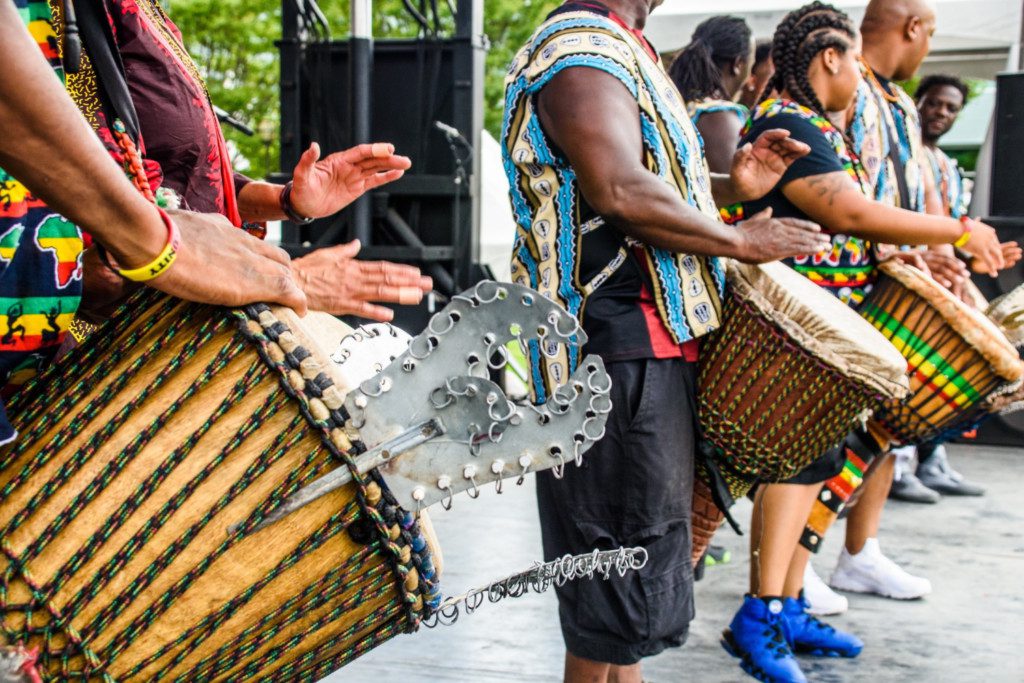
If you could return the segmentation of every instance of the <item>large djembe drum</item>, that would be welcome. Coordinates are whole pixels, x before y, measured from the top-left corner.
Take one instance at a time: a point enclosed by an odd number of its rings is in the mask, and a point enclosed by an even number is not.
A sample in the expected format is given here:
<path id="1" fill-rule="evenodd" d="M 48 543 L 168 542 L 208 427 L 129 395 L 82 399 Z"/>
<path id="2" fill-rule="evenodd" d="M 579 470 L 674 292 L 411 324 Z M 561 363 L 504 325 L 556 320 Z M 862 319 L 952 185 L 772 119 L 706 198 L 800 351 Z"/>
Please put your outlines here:
<path id="1" fill-rule="evenodd" d="M 857 311 L 887 338 L 903 355 L 911 391 L 904 399 L 886 401 L 876 412 L 868 428 L 850 434 L 843 444 L 847 459 L 843 472 L 825 483 L 812 511 L 801 541 L 805 547 L 817 551 L 824 535 L 856 493 L 874 460 L 895 443 L 915 444 L 958 436 L 995 412 L 1014 410 L 1024 371 L 1024 364 L 1000 327 L 989 317 L 961 301 L 923 272 L 900 261 L 892 260 L 881 263 L 878 282 Z"/>
<path id="2" fill-rule="evenodd" d="M 906 360 L 911 391 L 905 399 L 889 401 L 875 413 L 875 422 L 897 443 L 919 443 L 932 439 L 956 436 L 973 420 L 987 412 L 985 405 L 990 397 L 1009 391 L 1024 377 L 1024 364 L 1002 330 L 987 316 L 962 302 L 922 271 L 897 260 L 881 263 L 879 279 L 858 312 L 894 344 Z"/>
<path id="3" fill-rule="evenodd" d="M 435 316 L 424 335 L 402 341 L 388 325 L 353 331 L 327 315 L 311 314 L 302 320 L 288 309 L 253 306 L 235 312 L 142 293 L 68 358 L 49 370 L 8 404 L 9 415 L 21 437 L 0 453 L 0 645 L 22 643 L 37 656 L 36 669 L 47 681 L 315 681 L 395 634 L 412 630 L 440 604 L 438 549 L 422 507 L 484 484 L 563 464 L 580 456 L 604 428 L 608 382 L 598 358 L 588 358 L 547 407 L 513 404 L 482 374 L 506 342 L 540 337 L 555 344 L 586 340 L 566 312 L 525 288 L 484 283 Z"/>
<path id="4" fill-rule="evenodd" d="M 699 418 L 707 457 L 699 464 L 694 493 L 693 520 L 694 532 L 693 559 L 697 562 L 732 501 L 746 494 L 757 481 L 774 482 L 788 479 L 833 447 L 880 402 L 898 399 L 906 393 L 905 361 L 890 343 L 847 306 L 780 262 L 755 267 L 730 262 L 727 268 L 729 291 L 722 328 L 701 347 L 698 387 Z"/>

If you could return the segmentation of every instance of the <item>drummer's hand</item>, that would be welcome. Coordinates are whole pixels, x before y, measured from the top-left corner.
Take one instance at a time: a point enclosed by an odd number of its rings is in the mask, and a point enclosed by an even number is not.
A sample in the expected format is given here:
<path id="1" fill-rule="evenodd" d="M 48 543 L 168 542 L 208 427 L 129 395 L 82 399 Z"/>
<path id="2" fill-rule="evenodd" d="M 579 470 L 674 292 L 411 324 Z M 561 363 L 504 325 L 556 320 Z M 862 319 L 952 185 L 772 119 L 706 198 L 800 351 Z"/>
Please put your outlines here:
<path id="1" fill-rule="evenodd" d="M 921 251 L 915 249 L 907 251 L 897 251 L 890 253 L 885 256 L 885 260 L 898 260 L 914 267 L 928 275 L 932 275 L 931 271 Z"/>
<path id="2" fill-rule="evenodd" d="M 814 254 L 830 249 L 831 239 L 822 232 L 819 225 L 809 221 L 792 218 L 773 219 L 771 209 L 767 208 L 736 226 L 743 241 L 735 257 L 742 262 L 751 263 L 764 263 L 790 257 L 808 254 Z"/>
<path id="3" fill-rule="evenodd" d="M 292 269 L 308 298 L 310 308 L 338 315 L 349 314 L 381 321 L 390 321 L 394 315 L 390 309 L 370 303 L 375 301 L 405 305 L 417 304 L 432 287 L 431 278 L 422 275 L 418 268 L 384 261 L 361 261 L 354 259 L 362 245 L 357 240 L 345 244 L 317 250 L 292 262 Z"/>
<path id="4" fill-rule="evenodd" d="M 395 154 L 393 145 L 389 143 L 362 144 L 320 159 L 320 146 L 314 142 L 303 154 L 294 170 L 290 203 L 294 211 L 303 217 L 317 218 L 334 214 L 367 192 L 401 177 L 412 166 L 409 158 Z"/>
<path id="5" fill-rule="evenodd" d="M 755 200 L 764 196 L 775 187 L 791 164 L 811 151 L 809 146 L 789 137 L 789 130 L 773 129 L 764 132 L 752 143 L 748 143 L 738 149 L 734 156 L 730 175 L 737 202 Z"/>
<path id="6" fill-rule="evenodd" d="M 277 303 L 293 308 L 302 316 L 306 311 L 306 298 L 294 280 L 289 266 L 290 260 L 286 252 L 235 227 L 222 215 L 168 210 L 182 237 L 175 263 L 165 272 L 147 283 L 152 287 L 188 301 L 234 306 L 257 302 Z"/>
<path id="7" fill-rule="evenodd" d="M 966 265 L 958 258 L 952 255 L 941 252 L 935 249 L 930 248 L 921 253 L 921 257 L 927 265 L 927 270 L 936 281 L 944 287 L 951 290 L 959 290 L 970 275 Z"/>
<path id="8" fill-rule="evenodd" d="M 969 219 L 971 234 L 969 239 L 962 249 L 973 256 L 972 267 L 976 268 L 976 272 L 987 274 L 993 277 L 997 276 L 999 270 L 1003 268 L 1005 263 L 1002 246 L 995 230 L 991 227 L 977 220 Z"/>
<path id="9" fill-rule="evenodd" d="M 1017 242 L 1004 242 L 1000 245 L 1002 250 L 1004 261 L 1003 269 L 1007 269 L 1016 265 L 1022 259 L 1022 249 Z M 970 269 L 975 272 L 980 273 L 986 272 L 983 265 L 975 257 L 970 260 Z"/>

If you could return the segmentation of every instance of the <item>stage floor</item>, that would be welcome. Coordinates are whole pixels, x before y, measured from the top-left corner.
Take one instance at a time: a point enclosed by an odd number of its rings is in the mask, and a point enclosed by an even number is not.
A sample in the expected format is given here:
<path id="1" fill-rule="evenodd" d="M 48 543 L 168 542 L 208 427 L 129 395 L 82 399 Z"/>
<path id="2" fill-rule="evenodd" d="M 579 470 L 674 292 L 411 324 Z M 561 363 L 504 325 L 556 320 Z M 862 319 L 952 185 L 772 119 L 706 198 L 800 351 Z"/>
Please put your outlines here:
<path id="1" fill-rule="evenodd" d="M 950 458 L 956 468 L 989 489 L 985 498 L 946 498 L 935 506 L 889 502 L 880 541 L 884 551 L 911 571 L 931 578 L 935 592 L 920 602 L 900 602 L 851 594 L 851 610 L 832 623 L 860 635 L 867 645 L 857 660 L 800 659 L 810 681 L 873 683 L 884 681 L 1024 681 L 1024 448 L 950 447 Z M 553 592 L 483 605 L 475 614 L 461 617 L 457 624 L 397 637 L 324 680 L 330 683 L 424 681 L 452 682 L 561 681 L 563 649 Z M 453 594 L 525 568 L 541 556 L 532 480 L 521 487 L 507 487 L 500 497 L 490 487 L 476 502 L 460 495 L 451 512 L 432 513 L 445 556 L 445 594 Z M 732 550 L 732 564 L 707 569 L 706 579 L 697 585 L 697 614 L 687 644 L 645 662 L 645 681 L 652 683 L 687 681 L 713 683 L 749 680 L 718 644 L 719 635 L 737 608 L 747 583 L 746 539 L 725 528 L 716 540 Z M 834 564 L 842 540 L 841 522 L 813 563 L 826 579 Z M 750 505 L 746 500 L 737 507 L 737 520 L 749 521 Z"/>

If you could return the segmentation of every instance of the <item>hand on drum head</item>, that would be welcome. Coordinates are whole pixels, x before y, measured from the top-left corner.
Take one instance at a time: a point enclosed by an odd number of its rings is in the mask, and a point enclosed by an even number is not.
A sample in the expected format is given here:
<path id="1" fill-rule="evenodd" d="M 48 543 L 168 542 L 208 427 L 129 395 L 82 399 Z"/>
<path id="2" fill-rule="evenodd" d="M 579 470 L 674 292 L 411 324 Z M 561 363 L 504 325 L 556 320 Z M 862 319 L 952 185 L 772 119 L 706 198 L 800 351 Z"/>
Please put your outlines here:
<path id="1" fill-rule="evenodd" d="M 993 277 L 997 276 L 999 271 L 1005 267 L 1005 259 L 1002 245 L 999 241 L 996 231 L 991 227 L 979 221 L 968 219 L 967 223 L 971 231 L 970 238 L 962 248 L 973 256 L 972 265 L 976 272 L 987 274 Z"/>
<path id="2" fill-rule="evenodd" d="M 320 146 L 314 142 L 302 155 L 293 173 L 293 186 L 290 203 L 295 212 L 304 217 L 317 218 L 334 214 L 367 192 L 399 178 L 411 167 L 411 159 L 395 154 L 395 147 L 389 143 L 364 144 L 320 158 Z"/>
<path id="3" fill-rule="evenodd" d="M 233 306 L 259 302 L 275 303 L 290 307 L 303 316 L 307 310 L 306 297 L 293 278 L 288 254 L 281 249 L 256 238 L 235 227 L 222 215 L 169 210 L 168 214 L 180 230 L 181 241 L 176 261 L 167 271 L 147 283 L 156 289 L 188 301 Z"/>
<path id="4" fill-rule="evenodd" d="M 1003 269 L 1009 269 L 1016 265 L 1022 259 L 1022 249 L 1017 242 L 1009 241 L 1011 242 L 1004 242 L 999 246 L 1001 247 L 1004 261 Z M 980 273 L 985 273 L 984 264 L 980 262 L 977 258 L 972 258 L 970 262 L 970 269 L 975 272 Z"/>
<path id="5" fill-rule="evenodd" d="M 945 253 L 936 248 L 930 248 L 922 252 L 917 252 L 926 267 L 921 270 L 929 274 L 940 284 L 950 290 L 961 290 L 963 283 L 971 276 L 965 263 L 954 255 Z M 900 254 L 911 254 L 916 252 L 900 252 Z M 912 266 L 917 264 L 908 261 Z M 947 245 L 938 245 L 944 247 Z"/>
<path id="6" fill-rule="evenodd" d="M 410 305 L 419 303 L 425 293 L 432 289 L 432 279 L 422 275 L 418 268 L 384 261 L 357 261 L 355 257 L 361 246 L 357 240 L 346 244 L 317 250 L 292 262 L 292 269 L 308 299 L 309 308 L 337 315 L 349 314 L 381 321 L 390 321 L 394 315 L 390 309 L 370 302 L 380 302 Z"/>
<path id="7" fill-rule="evenodd" d="M 829 237 L 821 232 L 820 226 L 813 222 L 792 218 L 772 218 L 772 210 L 768 208 L 738 224 L 737 229 L 742 239 L 736 258 L 744 263 L 764 263 L 799 255 L 814 254 L 829 249 L 831 243 Z"/>

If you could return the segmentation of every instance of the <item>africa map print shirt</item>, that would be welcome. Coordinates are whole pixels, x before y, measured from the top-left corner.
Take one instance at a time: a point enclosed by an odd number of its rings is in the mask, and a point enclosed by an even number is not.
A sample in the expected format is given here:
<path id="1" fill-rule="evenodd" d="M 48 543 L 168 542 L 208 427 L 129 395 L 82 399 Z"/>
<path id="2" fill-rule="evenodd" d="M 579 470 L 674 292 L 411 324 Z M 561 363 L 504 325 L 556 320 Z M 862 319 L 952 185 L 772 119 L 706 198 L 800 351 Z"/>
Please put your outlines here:
<path id="1" fill-rule="evenodd" d="M 513 279 L 560 303 L 581 321 L 591 340 L 604 333 L 645 329 L 641 303 L 650 296 L 655 319 L 677 346 L 719 328 L 724 277 L 719 259 L 671 252 L 639 244 L 608 224 L 590 208 L 581 194 L 575 171 L 543 132 L 535 106 L 535 95 L 556 75 L 568 67 L 596 68 L 617 78 L 638 101 L 645 167 L 680 194 L 687 203 L 709 217 L 720 219 L 711 192 L 711 181 L 700 138 L 673 83 L 639 38 L 608 17 L 594 11 L 555 11 L 514 58 L 506 78 L 505 111 L 501 139 L 504 162 L 517 229 L 511 263 Z M 576 367 L 579 351 L 530 346 L 532 388 L 542 401 L 553 384 L 560 384 Z M 599 302 L 619 296 L 608 309 L 623 313 L 593 318 Z M 619 282 L 630 276 L 643 286 Z M 606 356 L 605 348 L 591 350 Z"/>
<path id="2" fill-rule="evenodd" d="M 0 168 L 0 381 L 5 397 L 51 359 L 63 340 L 80 300 L 82 288 L 81 256 L 83 245 L 81 233 L 76 226 L 51 210 L 16 179 Z M 59 78 L 64 78 L 47 2 L 14 1 L 30 32 Z M 0 406 L 0 444 L 9 442 L 16 436 Z"/>

